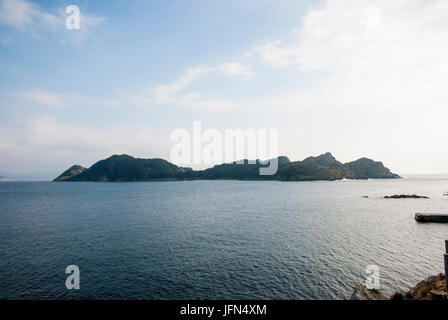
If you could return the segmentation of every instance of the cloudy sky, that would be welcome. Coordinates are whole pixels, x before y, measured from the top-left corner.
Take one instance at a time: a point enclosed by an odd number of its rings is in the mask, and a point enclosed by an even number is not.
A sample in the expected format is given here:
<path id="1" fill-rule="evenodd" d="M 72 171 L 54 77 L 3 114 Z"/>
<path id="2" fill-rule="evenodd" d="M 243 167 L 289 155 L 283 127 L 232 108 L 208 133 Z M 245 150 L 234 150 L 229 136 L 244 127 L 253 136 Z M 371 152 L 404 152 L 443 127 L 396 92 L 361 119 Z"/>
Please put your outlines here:
<path id="1" fill-rule="evenodd" d="M 170 133 L 177 128 L 191 130 L 193 121 L 201 119 L 203 128 L 279 129 L 281 153 L 295 160 L 330 151 L 343 162 L 366 156 L 380 161 L 397 173 L 448 173 L 448 80 L 448 0 L 331 0 L 323 1 L 276 0 L 82 1 L 52 1 L 0 0 L 0 174 L 44 172 L 50 178 L 75 163 L 88 167 L 96 161 L 116 153 L 127 153 L 141 158 L 168 157 L 171 146 Z M 65 29 L 65 7 L 73 4 L 79 6 L 81 13 L 80 31 Z"/>

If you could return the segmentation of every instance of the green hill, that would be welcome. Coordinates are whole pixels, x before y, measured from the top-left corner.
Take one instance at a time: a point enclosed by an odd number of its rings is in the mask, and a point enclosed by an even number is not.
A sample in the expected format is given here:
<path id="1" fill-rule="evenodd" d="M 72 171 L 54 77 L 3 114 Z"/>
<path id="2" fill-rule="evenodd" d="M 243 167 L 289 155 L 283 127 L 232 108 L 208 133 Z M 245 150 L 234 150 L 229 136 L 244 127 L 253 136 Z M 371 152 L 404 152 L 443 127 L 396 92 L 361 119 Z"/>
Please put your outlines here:
<path id="1" fill-rule="evenodd" d="M 181 168 L 162 159 L 141 159 L 132 157 L 128 155 L 115 155 L 103 160 L 99 161 L 86 170 L 81 171 L 80 173 L 69 177 L 59 177 L 54 181 L 96 181 L 100 182 L 113 181 L 138 181 L 161 180 L 180 180 L 188 178 L 192 170 L 189 168 Z"/>
<path id="2" fill-rule="evenodd" d="M 251 162 L 245 160 L 238 162 L 220 164 L 208 169 L 195 171 L 190 168 L 179 167 L 163 159 L 145 159 L 135 158 L 128 155 L 115 155 L 103 160 L 99 161 L 87 169 L 78 165 L 72 166 L 53 181 L 96 181 L 100 182 L 113 181 L 141 181 L 164 180 L 212 180 L 223 179 L 246 180 L 270 180 L 293 181 L 328 180 L 353 179 L 384 178 L 399 178 L 399 176 L 392 173 L 379 162 L 364 158 L 344 164 L 336 160 L 330 152 L 316 157 L 309 157 L 302 161 L 291 162 L 286 156 L 278 157 L 278 169 L 275 175 L 260 175 L 260 168 L 270 164 L 259 160 Z"/>

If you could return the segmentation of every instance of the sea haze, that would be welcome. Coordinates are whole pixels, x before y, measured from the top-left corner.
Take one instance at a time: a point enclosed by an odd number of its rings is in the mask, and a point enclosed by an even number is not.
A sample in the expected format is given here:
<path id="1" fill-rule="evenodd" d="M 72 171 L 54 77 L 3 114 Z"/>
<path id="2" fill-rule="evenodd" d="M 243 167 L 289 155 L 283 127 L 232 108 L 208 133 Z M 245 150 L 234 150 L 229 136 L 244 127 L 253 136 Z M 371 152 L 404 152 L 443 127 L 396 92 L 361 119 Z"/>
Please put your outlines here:
<path id="1" fill-rule="evenodd" d="M 335 181 L 331 182 L 217 181 L 143 182 L 139 183 L 41 182 L 9 182 L 0 184 L 0 299 L 302 299 L 345 299 L 350 297 L 355 283 L 366 279 L 365 268 L 373 263 L 380 267 L 380 285 L 386 294 L 407 289 L 426 277 L 443 271 L 444 240 L 448 237 L 448 224 L 419 224 L 414 219 L 415 212 L 448 212 L 448 197 L 442 196 L 448 189 L 448 177 L 431 175 L 394 180 Z M 79 266 L 81 273 L 81 290 L 67 290 L 65 286 L 65 267 L 73 264 Z M 384 199 L 383 196 L 400 193 L 426 195 L 432 199 Z"/>

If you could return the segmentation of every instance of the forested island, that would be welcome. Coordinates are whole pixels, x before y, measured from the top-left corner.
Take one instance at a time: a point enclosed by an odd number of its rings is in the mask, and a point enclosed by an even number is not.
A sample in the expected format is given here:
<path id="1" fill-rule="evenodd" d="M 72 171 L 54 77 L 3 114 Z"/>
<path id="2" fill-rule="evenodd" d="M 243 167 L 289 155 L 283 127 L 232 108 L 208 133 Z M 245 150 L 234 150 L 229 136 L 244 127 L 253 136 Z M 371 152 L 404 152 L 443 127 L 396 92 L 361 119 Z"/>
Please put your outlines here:
<path id="1" fill-rule="evenodd" d="M 395 179 L 401 177 L 393 173 L 381 163 L 367 158 L 362 158 L 352 162 L 342 163 L 336 160 L 331 153 L 326 153 L 316 157 L 309 157 L 302 161 L 291 162 L 287 156 L 278 156 L 278 171 L 273 175 L 260 175 L 259 171 L 261 167 L 266 167 L 270 164 L 256 159 L 253 164 L 247 160 L 237 162 L 220 164 L 204 170 L 194 170 L 190 168 L 180 167 L 163 159 L 145 159 L 137 158 L 127 155 L 114 155 L 106 159 L 97 162 L 87 169 L 79 165 L 74 165 L 57 177 L 54 181 L 78 181 L 115 182 L 189 180 L 266 180 L 291 181 L 302 181 L 354 179 Z"/>

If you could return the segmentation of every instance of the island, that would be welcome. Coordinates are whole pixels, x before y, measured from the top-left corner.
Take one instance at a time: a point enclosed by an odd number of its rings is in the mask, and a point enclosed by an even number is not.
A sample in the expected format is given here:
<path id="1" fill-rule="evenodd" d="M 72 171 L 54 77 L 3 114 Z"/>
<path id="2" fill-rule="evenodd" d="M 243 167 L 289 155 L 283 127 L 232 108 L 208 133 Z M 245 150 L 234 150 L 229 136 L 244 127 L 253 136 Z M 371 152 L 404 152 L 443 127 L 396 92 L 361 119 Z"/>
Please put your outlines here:
<path id="1" fill-rule="evenodd" d="M 85 168 L 79 165 L 72 166 L 54 180 L 58 182 L 70 181 L 113 182 L 192 180 L 267 180 L 290 181 L 315 181 L 319 180 L 330 181 L 345 179 L 396 179 L 402 177 L 393 173 L 381 163 L 367 158 L 362 158 L 352 162 L 342 163 L 335 159 L 329 152 L 316 157 L 309 157 L 301 161 L 291 161 L 285 156 L 278 157 L 278 171 L 273 175 L 259 175 L 259 169 L 270 165 L 264 161 L 259 160 L 249 161 L 247 159 L 236 162 L 222 164 L 203 170 L 194 170 L 190 168 L 180 167 L 163 159 L 147 159 L 135 158 L 125 154 L 112 156 L 106 159 L 98 161 L 89 168 Z"/>
<path id="2" fill-rule="evenodd" d="M 429 199 L 429 197 L 425 196 L 424 196 L 413 194 L 412 195 L 400 194 L 401 195 L 384 196 L 385 199 Z"/>
<path id="3" fill-rule="evenodd" d="M 13 181 L 13 180 L 7 177 L 0 176 L 0 182 L 8 182 Z"/>

